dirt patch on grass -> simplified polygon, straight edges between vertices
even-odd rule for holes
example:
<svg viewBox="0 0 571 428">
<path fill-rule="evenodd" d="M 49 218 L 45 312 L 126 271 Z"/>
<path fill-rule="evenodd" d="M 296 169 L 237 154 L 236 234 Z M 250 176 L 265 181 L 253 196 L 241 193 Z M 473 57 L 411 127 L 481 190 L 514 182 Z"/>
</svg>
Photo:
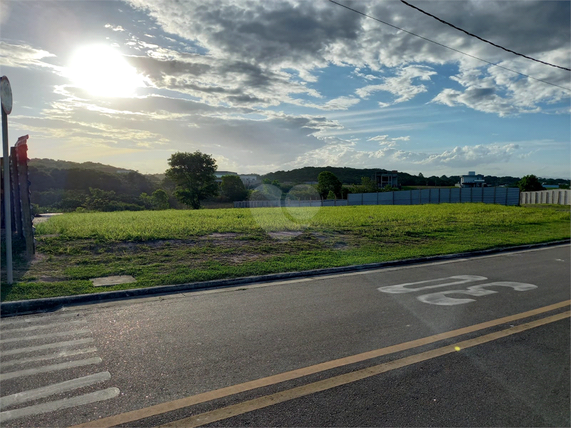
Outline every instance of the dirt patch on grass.
<svg viewBox="0 0 571 428">
<path fill-rule="evenodd" d="M 40 276 L 34 281 L 31 282 L 60 282 L 65 281 L 69 278 L 64 277 L 46 276 Z"/>
<path fill-rule="evenodd" d="M 281 241 L 290 240 L 299 236 L 303 234 L 303 232 L 301 231 L 282 231 L 280 232 L 268 232 L 268 235 L 272 238 L 276 240 Z"/>
<path fill-rule="evenodd" d="M 257 254 L 242 254 L 240 255 L 235 255 L 229 258 L 229 261 L 237 265 L 248 262 L 255 261 L 259 261 L 264 259 L 268 257 L 269 256 L 265 256 Z"/>
<path fill-rule="evenodd" d="M 238 233 L 228 232 L 226 233 L 213 233 L 209 235 L 208 236 L 208 237 L 218 239 L 222 239 L 235 238 L 240 235 Z"/>
</svg>

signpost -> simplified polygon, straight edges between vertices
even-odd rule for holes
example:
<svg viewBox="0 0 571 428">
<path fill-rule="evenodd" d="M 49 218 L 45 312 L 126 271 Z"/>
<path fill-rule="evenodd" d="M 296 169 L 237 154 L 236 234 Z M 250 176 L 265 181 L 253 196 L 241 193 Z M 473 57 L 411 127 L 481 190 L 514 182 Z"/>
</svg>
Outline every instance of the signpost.
<svg viewBox="0 0 571 428">
<path fill-rule="evenodd" d="M 4 167 L 4 211 L 5 225 L 6 257 L 7 282 L 10 286 L 13 282 L 12 249 L 12 235 L 11 212 L 11 197 L 9 153 L 8 130 L 8 121 L 7 116 L 12 112 L 12 93 L 10 83 L 6 76 L 2 76 L 0 80 L 0 91 L 2 122 L 3 165 Z"/>
</svg>

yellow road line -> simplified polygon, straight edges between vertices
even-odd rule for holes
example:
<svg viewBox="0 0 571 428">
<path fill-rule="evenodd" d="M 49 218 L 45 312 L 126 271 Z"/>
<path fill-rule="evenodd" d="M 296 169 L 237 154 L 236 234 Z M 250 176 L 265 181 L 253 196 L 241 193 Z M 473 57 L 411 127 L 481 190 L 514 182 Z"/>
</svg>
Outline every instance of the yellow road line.
<svg viewBox="0 0 571 428">
<path fill-rule="evenodd" d="M 559 303 L 463 328 L 407 342 L 310 366 L 259 379 L 203 393 L 108 417 L 95 420 L 78 425 L 71 428 L 107 428 L 131 422 L 213 400 L 299 378 L 309 375 L 378 357 L 410 349 L 467 334 L 506 323 L 541 314 L 568 306 L 571 302 L 567 300 Z"/>
<path fill-rule="evenodd" d="M 161 426 L 160 428 L 174 428 L 179 427 L 192 428 L 222 420 L 291 400 L 350 383 L 393 370 L 448 354 L 464 349 L 476 346 L 543 325 L 558 321 L 570 316 L 571 312 L 565 312 L 500 331 L 436 349 L 360 370 L 287 390 L 211 411 L 172 422 Z"/>
</svg>

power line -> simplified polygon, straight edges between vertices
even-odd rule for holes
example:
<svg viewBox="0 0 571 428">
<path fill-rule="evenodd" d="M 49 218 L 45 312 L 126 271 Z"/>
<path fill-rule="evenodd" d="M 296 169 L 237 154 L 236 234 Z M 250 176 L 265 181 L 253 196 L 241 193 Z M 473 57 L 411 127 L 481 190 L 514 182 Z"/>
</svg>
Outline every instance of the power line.
<svg viewBox="0 0 571 428">
<path fill-rule="evenodd" d="M 546 65 L 564 70 L 571 71 L 571 69 L 539 60 L 517 52 L 496 44 L 476 35 L 471 33 L 448 22 L 441 19 L 436 16 L 429 13 L 403 0 L 400 0 L 401 2 L 410 7 L 419 11 L 424 14 L 433 18 L 447 25 L 468 35 L 476 38 L 484 42 L 503 50 L 525 58 Z"/>
<path fill-rule="evenodd" d="M 327 0 L 330 2 L 337 5 L 368 18 L 389 26 L 409 34 L 445 48 L 486 63 L 492 66 L 498 67 L 503 69 L 540 82 L 562 89 L 571 93 L 571 89 L 543 80 L 536 78 L 501 65 L 497 64 L 491 62 L 456 49 L 419 35 L 401 28 L 360 11 L 352 8 L 333 0 Z"/>
</svg>

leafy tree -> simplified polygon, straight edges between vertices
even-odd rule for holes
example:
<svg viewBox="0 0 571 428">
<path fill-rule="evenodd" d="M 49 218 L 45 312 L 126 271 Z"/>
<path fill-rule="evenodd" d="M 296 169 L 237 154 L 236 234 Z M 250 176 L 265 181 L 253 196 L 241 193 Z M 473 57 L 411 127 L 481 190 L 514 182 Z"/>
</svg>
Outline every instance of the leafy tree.
<svg viewBox="0 0 571 428">
<path fill-rule="evenodd" d="M 155 209 L 160 210 L 165 210 L 170 208 L 168 194 L 162 189 L 158 189 L 152 193 L 152 202 Z"/>
<path fill-rule="evenodd" d="M 319 200 L 320 197 L 316 190 L 314 186 L 305 184 L 301 185 L 298 185 L 291 188 L 287 194 L 287 199 L 294 200 Z"/>
<path fill-rule="evenodd" d="M 85 203 L 85 207 L 90 210 L 95 211 L 115 211 L 114 206 L 116 195 L 115 191 L 106 191 L 101 189 L 95 188 L 89 188 L 90 194 L 87 198 Z"/>
<path fill-rule="evenodd" d="M 328 171 L 322 171 L 318 176 L 318 184 L 317 189 L 320 195 L 324 199 L 326 198 L 331 190 L 335 195 L 341 195 L 342 184 L 340 180 L 332 173 Z"/>
<path fill-rule="evenodd" d="M 332 199 L 336 199 L 335 193 L 331 190 L 330 190 L 327 196 L 327 199 L 331 200 Z"/>
<path fill-rule="evenodd" d="M 147 194 L 148 193 L 142 192 L 139 197 L 140 203 L 142 203 L 145 209 L 154 209 L 152 197 Z"/>
<path fill-rule="evenodd" d="M 194 209 L 199 209 L 201 205 L 201 201 L 211 196 L 216 196 L 218 193 L 218 186 L 216 182 L 215 172 L 217 167 L 214 159 L 209 155 L 197 151 L 193 153 L 183 152 L 175 153 L 170 157 L 168 162 L 170 167 L 165 173 L 167 177 L 176 183 L 175 195 L 180 202 L 190 206 Z"/>
<path fill-rule="evenodd" d="M 379 191 L 383 192 L 387 192 L 398 191 L 399 189 L 391 186 L 387 184 L 387 185 Z"/>
<path fill-rule="evenodd" d="M 362 177 L 361 180 L 361 184 L 362 192 L 365 193 L 370 193 L 377 192 L 378 190 L 378 185 L 371 178 L 367 177 Z"/>
<path fill-rule="evenodd" d="M 545 190 L 539 181 L 539 179 L 534 175 L 528 175 L 526 176 L 525 176 L 517 183 L 519 188 L 521 192 L 528 191 L 532 191 Z"/>
<path fill-rule="evenodd" d="M 280 189 L 270 184 L 262 184 L 255 189 L 250 195 L 249 200 L 254 201 L 271 201 L 280 200 L 283 194 Z"/>
<path fill-rule="evenodd" d="M 239 176 L 235 175 L 227 175 L 222 177 L 222 181 L 221 186 L 222 194 L 231 201 L 242 201 L 247 199 L 248 192 Z"/>
</svg>

